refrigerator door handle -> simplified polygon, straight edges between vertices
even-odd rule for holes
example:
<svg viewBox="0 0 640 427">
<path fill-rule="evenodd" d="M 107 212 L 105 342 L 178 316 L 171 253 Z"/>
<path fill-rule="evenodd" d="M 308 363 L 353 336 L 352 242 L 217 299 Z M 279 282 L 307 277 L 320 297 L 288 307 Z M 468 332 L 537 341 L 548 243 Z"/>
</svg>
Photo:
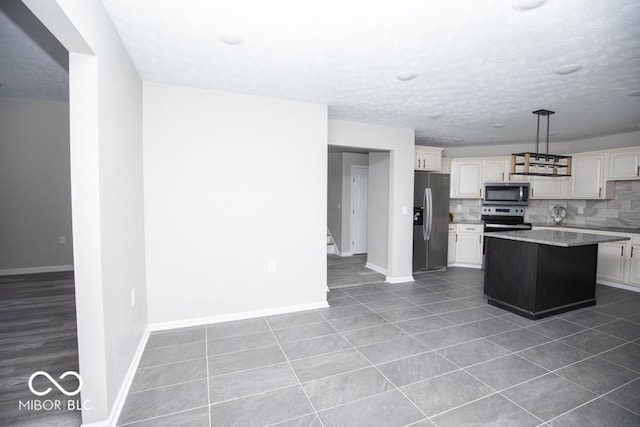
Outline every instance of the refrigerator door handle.
<svg viewBox="0 0 640 427">
<path fill-rule="evenodd" d="M 423 236 L 423 240 L 427 241 L 427 230 L 429 218 L 428 209 L 427 191 L 426 188 L 423 194 L 423 222 L 422 226 Z"/>
<path fill-rule="evenodd" d="M 426 212 L 427 218 L 425 218 L 425 230 L 426 228 L 425 236 L 425 240 L 428 241 L 430 240 L 432 227 L 433 217 L 433 201 L 432 192 L 431 188 L 425 188 L 425 202 Z"/>
</svg>

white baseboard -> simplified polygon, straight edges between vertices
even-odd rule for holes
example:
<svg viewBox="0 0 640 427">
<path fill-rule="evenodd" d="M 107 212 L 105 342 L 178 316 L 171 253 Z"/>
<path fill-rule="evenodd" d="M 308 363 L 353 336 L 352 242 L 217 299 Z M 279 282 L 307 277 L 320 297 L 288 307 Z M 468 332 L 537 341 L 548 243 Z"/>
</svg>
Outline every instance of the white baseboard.
<svg viewBox="0 0 640 427">
<path fill-rule="evenodd" d="M 603 285 L 617 288 L 636 292 L 640 292 L 640 287 L 611 281 L 602 279 L 598 279 L 597 278 L 596 283 Z"/>
<path fill-rule="evenodd" d="M 482 269 L 482 265 L 476 264 L 455 263 L 454 263 L 452 264 L 450 264 L 446 267 L 462 267 L 467 268 Z"/>
<path fill-rule="evenodd" d="M 346 251 L 344 252 L 337 249 L 336 250 L 336 254 L 341 257 L 349 257 L 354 255 L 353 252 L 348 252 Z"/>
<path fill-rule="evenodd" d="M 141 338 L 133 358 L 130 364 L 111 411 L 107 420 L 90 423 L 83 423 L 80 427 L 115 427 L 122 410 L 140 361 L 148 340 L 151 331 L 148 325 Z"/>
<path fill-rule="evenodd" d="M 395 284 L 400 283 L 413 282 L 414 280 L 413 276 L 405 276 L 403 277 L 387 277 L 385 281 L 387 283 Z"/>
<path fill-rule="evenodd" d="M 260 317 L 273 315 L 290 313 L 300 311 L 329 307 L 327 301 L 300 305 L 290 306 L 239 313 L 222 315 L 211 316 L 175 321 L 153 323 L 149 325 L 150 331 L 157 331 L 209 324 Z"/>
<path fill-rule="evenodd" d="M 73 271 L 74 267 L 73 265 L 58 265 L 56 266 L 45 266 L 24 268 L 8 269 L 0 269 L 0 276 L 17 275 L 26 274 L 43 273 L 52 272 Z"/>
<path fill-rule="evenodd" d="M 368 262 L 365 265 L 365 267 L 377 272 L 386 276 L 387 274 L 387 269 Z"/>
</svg>

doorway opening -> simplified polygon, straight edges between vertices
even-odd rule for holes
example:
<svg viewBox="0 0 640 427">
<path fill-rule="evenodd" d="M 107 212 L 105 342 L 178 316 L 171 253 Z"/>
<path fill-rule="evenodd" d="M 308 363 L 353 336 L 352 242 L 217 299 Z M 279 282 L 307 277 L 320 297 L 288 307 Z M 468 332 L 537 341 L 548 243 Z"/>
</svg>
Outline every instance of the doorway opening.
<svg viewBox="0 0 640 427">
<path fill-rule="evenodd" d="M 2 235 L 0 239 L 0 310 L 2 314 L 0 359 L 5 371 L 0 387 L 0 425 L 81 425 L 81 412 L 76 410 L 51 411 L 20 408 L 19 402 L 58 400 L 63 404 L 78 397 L 68 397 L 55 389 L 43 397 L 35 396 L 30 389 L 45 390 L 50 384 L 43 375 L 30 378 L 36 371 L 43 371 L 57 380 L 62 388 L 72 391 L 80 385 L 76 377 L 70 375 L 60 381 L 60 376 L 67 371 L 79 372 L 79 367 L 73 251 L 72 247 L 68 65 L 68 52 L 21 0 L 8 0 L 0 4 L 0 37 L 7 48 L 0 69 L 3 80 L 0 89 L 0 138 L 3 142 L 0 167 L 6 178 L 0 185 L 3 201 L 0 211 Z"/>
<path fill-rule="evenodd" d="M 390 152 L 330 146 L 328 158 L 327 231 L 328 239 L 327 282 L 329 289 L 360 285 L 382 283 L 386 280 L 389 236 L 390 170 Z"/>
</svg>

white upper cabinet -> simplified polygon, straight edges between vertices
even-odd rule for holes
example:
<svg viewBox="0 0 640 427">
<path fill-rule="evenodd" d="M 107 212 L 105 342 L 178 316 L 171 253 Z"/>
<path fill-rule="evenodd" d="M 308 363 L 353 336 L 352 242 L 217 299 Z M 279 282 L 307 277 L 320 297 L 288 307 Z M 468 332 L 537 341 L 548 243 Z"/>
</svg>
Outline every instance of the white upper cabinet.
<svg viewBox="0 0 640 427">
<path fill-rule="evenodd" d="M 611 180 L 640 179 L 640 149 L 636 148 L 627 151 L 610 153 L 609 158 L 609 167 L 607 179 Z"/>
<path fill-rule="evenodd" d="M 415 170 L 434 171 L 441 171 L 441 164 L 443 148 L 422 146 L 415 146 L 414 168 Z"/>
<path fill-rule="evenodd" d="M 574 155 L 572 161 L 572 175 L 571 198 L 594 199 L 605 199 L 610 186 L 605 181 L 605 168 L 607 157 L 605 154 L 583 154 L 579 155 Z"/>
<path fill-rule="evenodd" d="M 506 158 L 497 158 L 493 159 L 484 159 L 482 164 L 483 182 L 500 182 L 509 180 L 509 160 Z"/>
<path fill-rule="evenodd" d="M 531 176 L 529 181 L 531 182 L 530 189 L 530 199 L 551 199 L 568 198 L 570 194 L 571 181 L 569 177 L 555 177 Z"/>
<path fill-rule="evenodd" d="M 452 173 L 451 180 L 451 198 L 482 198 L 482 160 L 466 159 L 461 159 L 452 161 L 451 168 Z"/>
<path fill-rule="evenodd" d="M 451 186 L 450 198 L 483 198 L 482 189 L 484 182 L 518 181 L 530 182 L 530 199 L 605 199 L 614 197 L 615 180 L 640 180 L 640 147 L 618 149 L 572 154 L 572 172 L 570 177 L 558 177 L 530 175 L 510 175 L 510 157 L 459 158 L 450 160 Z"/>
</svg>

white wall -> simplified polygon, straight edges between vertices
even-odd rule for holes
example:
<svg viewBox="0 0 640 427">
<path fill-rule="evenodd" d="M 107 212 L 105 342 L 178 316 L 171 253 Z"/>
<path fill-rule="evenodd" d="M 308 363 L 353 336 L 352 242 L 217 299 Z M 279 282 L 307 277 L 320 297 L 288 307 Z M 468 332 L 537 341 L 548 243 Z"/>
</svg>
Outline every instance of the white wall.
<svg viewBox="0 0 640 427">
<path fill-rule="evenodd" d="M 640 131 L 586 139 L 564 142 L 555 142 L 550 137 L 549 152 L 552 154 L 571 154 L 583 152 L 602 150 L 636 146 L 640 145 Z M 535 139 L 531 143 L 523 144 L 511 144 L 495 145 L 454 147 L 446 148 L 443 153 L 443 157 L 454 158 L 479 157 L 488 156 L 509 156 L 513 153 L 528 152 L 535 151 Z M 539 144 L 539 152 L 546 152 L 546 141 Z"/>
<path fill-rule="evenodd" d="M 389 225 L 390 164 L 390 152 L 371 152 L 369 155 L 369 179 L 368 206 L 367 210 L 368 214 L 368 238 L 367 265 L 379 271 L 386 271 L 388 259 Z"/>
<path fill-rule="evenodd" d="M 71 269 L 73 264 L 71 222 L 71 198 L 69 154 L 69 103 L 65 102 L 0 97 L 0 266 L 0 274 L 14 274 L 65 269 Z M 66 244 L 59 244 L 60 235 L 66 238 Z"/>
<path fill-rule="evenodd" d="M 150 321 L 154 323 L 183 324 L 212 321 L 230 316 L 240 317 L 326 304 L 327 148 L 327 106 L 145 82 L 143 86 L 146 253 Z M 276 274 L 270 274 L 267 269 L 270 262 L 276 263 Z"/>
<path fill-rule="evenodd" d="M 394 283 L 412 280 L 412 227 L 413 191 L 414 133 L 413 129 L 396 128 L 335 120 L 329 120 L 328 141 L 330 145 L 378 150 L 390 151 L 390 178 L 389 229 L 389 235 L 387 271 L 387 281 Z"/>
<path fill-rule="evenodd" d="M 83 423 L 101 422 L 114 417 L 116 397 L 121 397 L 122 387 L 147 325 L 147 309 L 145 277 L 142 166 L 142 109 L 141 82 L 102 3 L 98 0 L 77 1 L 73 0 L 24 0 L 26 4 L 69 51 L 71 175 L 72 209 L 80 371 L 84 382 L 81 398 L 91 400 L 92 410 L 83 411 Z M 137 303 L 131 307 L 130 294 L 135 289 Z"/>
</svg>

